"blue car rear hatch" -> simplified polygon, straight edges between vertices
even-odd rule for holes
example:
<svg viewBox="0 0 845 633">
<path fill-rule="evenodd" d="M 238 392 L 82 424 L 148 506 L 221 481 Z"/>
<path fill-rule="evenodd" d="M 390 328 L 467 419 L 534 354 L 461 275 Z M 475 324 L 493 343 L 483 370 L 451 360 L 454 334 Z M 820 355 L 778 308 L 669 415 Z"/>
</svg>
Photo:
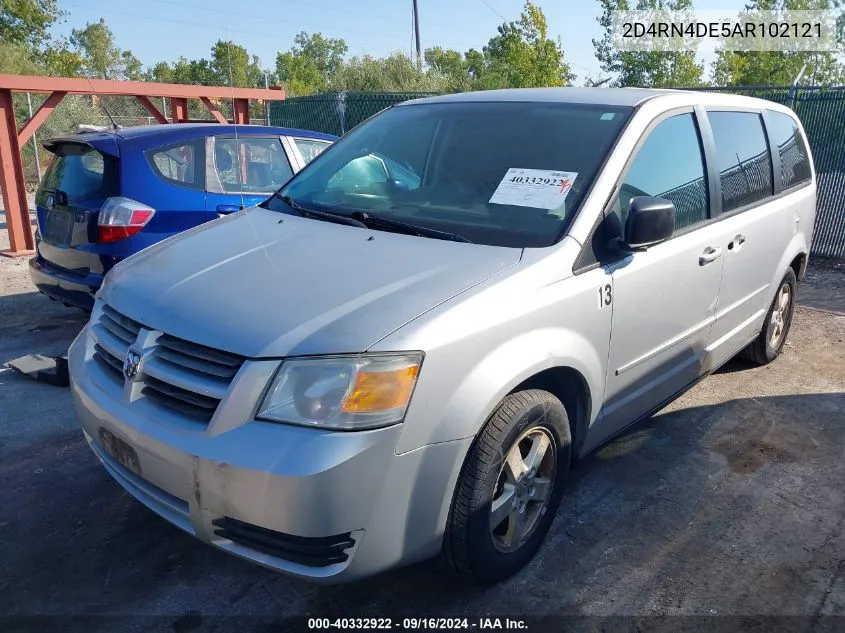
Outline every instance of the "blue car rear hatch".
<svg viewBox="0 0 845 633">
<path fill-rule="evenodd" d="M 81 278 L 103 275 L 110 266 L 98 241 L 98 219 L 102 208 L 107 199 L 121 195 L 119 138 L 113 133 L 95 132 L 51 139 L 43 143 L 44 148 L 54 155 L 37 191 L 35 199 L 38 222 L 38 257 L 45 263 L 61 271 Z"/>
</svg>

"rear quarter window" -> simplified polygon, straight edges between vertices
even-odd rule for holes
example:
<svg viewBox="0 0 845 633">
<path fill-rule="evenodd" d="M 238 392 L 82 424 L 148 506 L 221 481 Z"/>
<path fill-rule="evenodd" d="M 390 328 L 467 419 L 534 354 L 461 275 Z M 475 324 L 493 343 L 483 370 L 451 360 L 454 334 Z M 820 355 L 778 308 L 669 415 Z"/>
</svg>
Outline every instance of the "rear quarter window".
<svg viewBox="0 0 845 633">
<path fill-rule="evenodd" d="M 145 151 L 148 162 L 159 179 L 174 185 L 195 189 L 204 189 L 205 180 L 204 161 L 204 149 L 205 139 L 201 138 L 177 143 Z"/>
<path fill-rule="evenodd" d="M 780 158 L 781 171 L 779 175 L 783 189 L 788 189 L 792 187 L 811 180 L 811 170 L 809 154 L 797 122 L 790 116 L 781 112 L 767 111 L 767 127 L 773 144 Z"/>
<path fill-rule="evenodd" d="M 98 200 L 119 194 L 119 159 L 99 152 L 89 146 L 77 144 L 58 145 L 55 155 L 42 180 L 38 194 L 61 191 L 67 195 L 68 200 L 73 201 Z"/>
</svg>

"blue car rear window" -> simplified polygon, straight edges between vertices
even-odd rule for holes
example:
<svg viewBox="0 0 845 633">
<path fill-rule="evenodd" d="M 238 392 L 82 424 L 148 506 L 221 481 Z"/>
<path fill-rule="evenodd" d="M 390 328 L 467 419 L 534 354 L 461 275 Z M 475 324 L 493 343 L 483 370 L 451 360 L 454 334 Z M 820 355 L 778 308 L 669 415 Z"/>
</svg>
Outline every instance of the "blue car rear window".
<svg viewBox="0 0 845 633">
<path fill-rule="evenodd" d="M 74 144 L 58 146 L 55 156 L 43 178 L 40 188 L 43 191 L 63 191 L 69 200 L 74 201 L 99 200 L 120 194 L 119 170 L 119 159 L 102 153 L 86 145 Z"/>
</svg>

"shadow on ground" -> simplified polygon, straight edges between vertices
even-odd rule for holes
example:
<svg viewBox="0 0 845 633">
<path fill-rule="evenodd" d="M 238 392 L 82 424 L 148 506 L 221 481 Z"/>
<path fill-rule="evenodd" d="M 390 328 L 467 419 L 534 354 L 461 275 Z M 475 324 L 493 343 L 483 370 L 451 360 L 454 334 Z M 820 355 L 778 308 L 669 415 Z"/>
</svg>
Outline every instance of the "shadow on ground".
<svg viewBox="0 0 845 633">
<path fill-rule="evenodd" d="M 641 615 L 738 613 L 807 615 L 845 612 L 843 516 L 845 505 L 839 484 L 845 480 L 845 393 L 736 399 L 712 406 L 681 409 L 649 419 L 578 465 L 570 476 L 562 509 L 539 556 L 519 575 L 493 588 L 468 587 L 452 580 L 436 562 L 398 570 L 351 586 L 323 587 L 300 582 L 243 562 L 184 535 L 125 494 L 98 464 L 75 427 L 43 436 L 37 444 L 0 448 L 0 508 L 0 550 L 5 553 L 0 579 L 0 612 L 12 615 L 154 614 L 160 617 L 120 620 L 121 630 L 217 631 L 215 616 L 238 614 L 240 630 L 304 630 L 306 616 L 464 615 L 633 614 Z M 115 630 L 114 622 L 94 620 L 86 629 Z"/>
</svg>

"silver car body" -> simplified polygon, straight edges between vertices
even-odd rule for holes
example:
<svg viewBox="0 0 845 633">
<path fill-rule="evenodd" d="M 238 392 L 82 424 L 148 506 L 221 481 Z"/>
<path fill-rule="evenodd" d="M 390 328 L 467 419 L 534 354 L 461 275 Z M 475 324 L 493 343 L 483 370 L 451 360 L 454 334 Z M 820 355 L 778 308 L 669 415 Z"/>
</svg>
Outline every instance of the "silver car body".
<svg viewBox="0 0 845 633">
<path fill-rule="evenodd" d="M 781 279 L 790 266 L 806 266 L 815 215 L 815 172 L 809 185 L 779 194 L 746 212 L 718 217 L 613 265 L 577 266 L 609 198 L 646 133 L 669 113 L 692 112 L 704 117 L 707 108 L 792 112 L 776 104 L 732 95 L 626 89 L 539 89 L 440 97 L 433 100 L 549 100 L 636 105 L 636 110 L 614 146 L 566 236 L 551 247 L 522 249 L 458 243 L 326 223 L 252 208 L 182 234 L 145 250 L 114 268 L 100 293 L 89 324 L 72 345 L 69 358 L 75 404 L 87 439 L 111 475 L 135 497 L 181 529 L 230 553 L 296 576 L 331 582 L 347 581 L 438 554 L 456 482 L 474 438 L 503 396 L 539 374 L 566 399 L 577 453 L 581 456 L 670 400 L 737 353 L 758 334 Z M 276 369 L 288 357 L 418 349 L 426 355 L 403 423 L 373 430 L 349 432 L 322 430 L 255 420 L 256 410 Z M 346 560 L 318 566 L 252 549 L 218 528 L 222 517 L 295 537 L 326 538 L 325 547 L 343 548 Z M 210 385 L 188 367 L 178 369 L 157 359 L 165 340 L 186 346 L 198 361 L 210 348 L 246 359 L 225 390 Z M 220 400 L 208 424 L 199 424 L 148 397 L 147 385 L 163 383 Z M 130 345 L 140 352 L 138 374 L 127 380 L 105 367 L 103 353 L 120 369 Z M 137 462 L 120 464 L 106 438 L 117 437 L 135 450 Z M 699 258 L 709 248 L 718 252 L 705 266 Z M 742 248 L 728 248 L 738 235 L 744 235 Z"/>
</svg>

